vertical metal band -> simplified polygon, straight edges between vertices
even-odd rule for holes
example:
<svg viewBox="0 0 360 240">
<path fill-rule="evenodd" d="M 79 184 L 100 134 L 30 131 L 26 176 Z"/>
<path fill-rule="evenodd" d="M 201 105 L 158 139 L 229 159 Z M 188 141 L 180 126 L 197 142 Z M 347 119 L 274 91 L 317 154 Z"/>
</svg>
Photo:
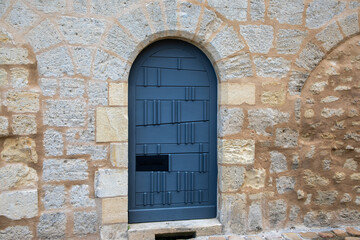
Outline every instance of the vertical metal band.
<svg viewBox="0 0 360 240">
<path fill-rule="evenodd" d="M 180 192 L 181 190 L 181 172 L 178 171 L 177 174 L 177 191 Z"/>
<path fill-rule="evenodd" d="M 158 68 L 157 71 L 157 86 L 160 87 L 161 85 L 161 68 Z"/>
</svg>

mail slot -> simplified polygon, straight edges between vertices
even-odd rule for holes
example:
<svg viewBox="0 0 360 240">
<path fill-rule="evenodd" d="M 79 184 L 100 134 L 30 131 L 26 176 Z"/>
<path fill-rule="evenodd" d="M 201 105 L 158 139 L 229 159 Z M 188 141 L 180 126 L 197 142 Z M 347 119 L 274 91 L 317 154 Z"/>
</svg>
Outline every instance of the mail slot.
<svg viewBox="0 0 360 240">
<path fill-rule="evenodd" d="M 167 155 L 147 155 L 145 156 L 136 156 L 136 171 L 168 171 L 169 169 L 169 156 Z"/>
</svg>

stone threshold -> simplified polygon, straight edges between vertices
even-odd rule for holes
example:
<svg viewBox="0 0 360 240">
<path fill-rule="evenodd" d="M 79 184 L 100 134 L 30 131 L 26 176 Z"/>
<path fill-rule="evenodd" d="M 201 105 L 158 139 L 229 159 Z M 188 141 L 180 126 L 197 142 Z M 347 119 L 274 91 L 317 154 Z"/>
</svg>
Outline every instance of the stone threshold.
<svg viewBox="0 0 360 240">
<path fill-rule="evenodd" d="M 177 221 L 159 222 L 143 223 L 133 224 L 129 224 L 128 237 L 129 240 L 154 240 L 156 234 L 171 234 L 182 233 L 195 232 L 197 237 L 204 236 L 218 235 L 222 234 L 222 225 L 217 218 L 212 219 L 190 220 Z"/>
</svg>

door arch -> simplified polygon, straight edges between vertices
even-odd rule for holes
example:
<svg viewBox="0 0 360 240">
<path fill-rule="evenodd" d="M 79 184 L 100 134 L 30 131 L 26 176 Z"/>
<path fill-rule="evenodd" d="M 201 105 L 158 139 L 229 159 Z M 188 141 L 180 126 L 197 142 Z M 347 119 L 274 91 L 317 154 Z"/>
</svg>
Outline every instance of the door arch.
<svg viewBox="0 0 360 240">
<path fill-rule="evenodd" d="M 213 68 L 207 57 L 196 47 L 186 42 L 178 40 L 161 40 L 150 45 L 141 52 L 131 68 L 129 80 L 129 223 L 176 220 L 210 218 L 216 217 L 217 181 L 217 79 Z"/>
</svg>

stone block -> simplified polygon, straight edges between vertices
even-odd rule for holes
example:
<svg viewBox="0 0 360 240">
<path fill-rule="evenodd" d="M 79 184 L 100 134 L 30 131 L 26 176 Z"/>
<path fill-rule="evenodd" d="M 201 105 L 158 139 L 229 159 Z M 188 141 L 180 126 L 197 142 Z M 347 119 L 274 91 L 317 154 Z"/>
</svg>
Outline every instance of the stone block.
<svg viewBox="0 0 360 240">
<path fill-rule="evenodd" d="M 299 134 L 296 130 L 288 128 L 277 128 L 276 131 L 275 146 L 286 148 L 293 148 L 297 146 L 298 145 L 297 143 Z"/>
<path fill-rule="evenodd" d="M 9 135 L 8 124 L 9 126 L 8 122 L 8 118 L 6 117 L 0 116 L 0 136 L 2 137 L 7 136 Z"/>
<path fill-rule="evenodd" d="M 259 168 L 261 169 L 255 169 L 247 170 L 245 173 L 245 182 L 244 187 L 249 187 L 255 189 L 259 189 L 264 188 L 265 182 L 265 175 L 266 177 L 265 169 Z"/>
<path fill-rule="evenodd" d="M 322 59 L 325 55 L 325 53 L 316 45 L 312 43 L 308 43 L 301 53 L 300 53 L 299 57 L 296 61 L 296 65 L 310 71 L 314 70 L 314 69 Z"/>
<path fill-rule="evenodd" d="M 13 134 L 18 135 L 25 135 L 36 134 L 37 132 L 37 128 L 36 119 L 35 115 L 13 115 L 12 119 L 13 119 L 12 125 L 13 133 Z"/>
<path fill-rule="evenodd" d="M 85 109 L 86 105 L 85 100 L 76 99 L 72 100 L 46 100 L 44 104 L 44 108 L 45 108 L 43 116 L 43 121 L 44 125 L 54 126 L 59 127 L 77 127 L 84 126 L 86 114 Z"/>
<path fill-rule="evenodd" d="M 200 15 L 201 11 L 201 7 L 200 5 L 196 5 L 189 2 L 181 2 L 180 5 L 179 9 L 179 13 L 180 19 L 179 18 L 180 25 L 179 30 L 181 31 L 180 35 L 181 34 L 187 37 L 191 37 L 194 35 L 197 28 Z"/>
<path fill-rule="evenodd" d="M 126 197 L 117 197 L 113 198 L 103 198 L 102 201 L 102 224 L 126 223 L 128 222 L 128 198 Z"/>
<path fill-rule="evenodd" d="M 108 153 L 108 147 L 104 145 L 72 145 L 68 144 L 67 147 L 66 154 L 71 156 L 78 155 L 90 155 L 90 159 L 93 160 L 103 160 L 107 159 Z"/>
<path fill-rule="evenodd" d="M 117 167 L 127 168 L 128 166 L 128 143 L 111 143 L 110 146 L 110 161 L 112 165 L 112 166 Z"/>
<path fill-rule="evenodd" d="M 83 79 L 75 78 L 73 79 L 60 79 L 59 83 L 60 89 L 60 97 L 63 98 L 79 98 L 83 97 L 85 90 L 85 86 L 84 81 Z"/>
<path fill-rule="evenodd" d="M 90 198 L 89 195 L 89 186 L 87 185 L 75 185 L 71 187 L 70 196 L 70 202 L 73 207 L 95 207 L 95 200 Z M 104 211 L 103 208 L 102 211 Z"/>
<path fill-rule="evenodd" d="M 309 76 L 309 74 L 307 73 L 297 71 L 293 71 L 290 76 L 290 80 L 288 86 L 290 95 L 300 95 L 303 87 L 305 83 Z"/>
<path fill-rule="evenodd" d="M 45 159 L 43 163 L 43 181 L 49 182 L 52 181 L 66 181 L 87 180 L 88 178 L 88 166 L 86 160 L 82 159 Z"/>
<path fill-rule="evenodd" d="M 109 83 L 109 105 L 115 106 L 113 105 L 122 106 L 127 106 L 128 104 L 128 86 L 127 82 L 122 82 L 118 83 Z"/>
<path fill-rule="evenodd" d="M 13 5 L 12 9 L 5 20 L 13 27 L 18 30 L 23 30 L 33 25 L 34 22 L 38 20 L 39 16 L 27 7 L 24 3 L 21 2 L 17 2 Z"/>
<path fill-rule="evenodd" d="M 283 58 L 269 58 L 259 57 L 254 59 L 257 74 L 259 77 L 274 78 L 281 78 L 286 77 L 290 69 L 290 62 Z"/>
<path fill-rule="evenodd" d="M 32 188 L 36 188 L 38 179 L 37 173 L 35 169 L 25 166 L 27 165 L 21 164 L 8 164 L 0 168 L 0 191 L 8 190 L 14 188 L 25 188 L 23 187 Z"/>
<path fill-rule="evenodd" d="M 216 14 L 215 12 L 209 9 L 205 8 L 204 13 L 201 19 L 200 26 L 200 27 L 197 33 L 196 38 L 198 38 L 200 43 L 204 42 L 209 39 L 210 36 L 219 29 L 223 22 Z"/>
<path fill-rule="evenodd" d="M 55 79 L 49 79 L 41 78 L 40 81 L 40 87 L 42 91 L 42 94 L 47 97 L 51 97 L 55 95 L 57 91 L 58 85 L 57 80 Z"/>
<path fill-rule="evenodd" d="M 246 103 L 250 105 L 254 105 L 255 103 L 255 84 L 251 83 L 242 84 L 238 83 L 222 83 L 220 86 L 220 98 L 221 104 L 232 105 L 240 105 Z"/>
<path fill-rule="evenodd" d="M 286 157 L 282 153 L 275 151 L 271 151 L 270 154 L 271 165 L 270 166 L 270 173 L 278 173 L 283 172 L 288 170 Z"/>
<path fill-rule="evenodd" d="M 66 8 L 66 0 L 54 0 L 50 1 L 36 0 L 29 0 L 30 3 L 38 10 L 45 13 L 64 13 L 64 12 Z"/>
<path fill-rule="evenodd" d="M 92 211 L 90 212 L 75 212 L 74 215 L 74 233 L 77 235 L 84 235 L 88 234 L 95 233 L 98 231 L 98 217 L 96 211 Z"/>
<path fill-rule="evenodd" d="M 329 206 L 334 204 L 337 199 L 338 193 L 338 191 L 334 191 L 335 190 L 331 191 L 317 191 L 317 195 L 315 199 L 315 204 L 318 205 Z"/>
<path fill-rule="evenodd" d="M 253 164 L 255 159 L 255 141 L 253 140 L 231 139 L 221 139 L 223 140 L 219 140 L 219 148 L 218 152 L 219 162 L 223 163 L 224 164 Z"/>
<path fill-rule="evenodd" d="M 225 16 L 230 20 L 245 21 L 247 20 L 248 1 L 242 0 L 237 1 L 225 0 L 221 1 L 213 0 L 208 0 L 208 5 L 213 8 L 220 13 Z"/>
<path fill-rule="evenodd" d="M 236 166 L 221 166 L 219 170 L 219 174 L 220 184 L 219 182 L 221 192 L 237 192 L 242 187 L 244 183 L 244 179 L 245 171 L 244 167 Z"/>
<path fill-rule="evenodd" d="M 280 54 L 296 54 L 299 50 L 302 43 L 307 34 L 305 31 L 303 31 L 292 29 L 280 29 L 278 30 L 277 39 L 277 52 Z"/>
<path fill-rule="evenodd" d="M 126 223 L 122 223 L 120 224 L 102 225 L 100 228 L 100 239 L 103 240 L 128 240 L 127 232 L 128 228 L 128 224 Z"/>
<path fill-rule="evenodd" d="M 109 78 L 115 81 L 124 78 L 126 69 L 126 63 L 122 60 L 107 53 L 101 50 L 97 50 L 95 57 L 94 64 L 93 74 L 95 79 L 106 80 Z M 116 43 L 117 45 L 121 45 L 121 43 L 117 42 Z M 130 47 L 127 45 L 123 45 L 125 46 Z M 120 37 L 118 40 L 121 39 Z"/>
<path fill-rule="evenodd" d="M 240 194 L 221 194 L 221 206 L 220 204 L 221 209 L 219 212 L 219 216 L 220 220 L 224 225 L 224 229 L 225 233 L 235 233 L 240 234 L 246 232 L 246 205 L 247 203 L 245 194 Z"/>
<path fill-rule="evenodd" d="M 107 82 L 89 82 L 88 85 L 87 92 L 90 106 L 104 105 L 108 105 L 108 86 Z"/>
<path fill-rule="evenodd" d="M 38 191 L 35 189 L 31 190 L 25 190 L 9 191 L 0 193 L 0 216 L 4 216 L 12 220 L 19 220 L 25 218 L 32 218 L 38 216 Z"/>
<path fill-rule="evenodd" d="M 316 36 L 317 40 L 323 42 L 323 47 L 328 51 L 332 48 L 336 46 L 341 40 L 342 42 L 343 37 L 338 26 L 336 22 L 327 26 L 323 31 L 319 32 Z"/>
<path fill-rule="evenodd" d="M 177 27 L 177 20 L 178 16 L 177 11 L 177 1 L 175 0 L 164 0 L 165 14 L 166 23 L 169 31 L 176 31 Z"/>
<path fill-rule="evenodd" d="M 33 48 L 35 52 L 48 48 L 61 42 L 61 38 L 57 31 L 56 30 L 54 25 L 48 20 L 44 20 L 27 34 L 27 40 L 28 38 L 30 44 Z"/>
<path fill-rule="evenodd" d="M 128 174 L 127 170 L 113 169 L 99 169 L 95 174 L 95 196 L 98 197 L 102 198 L 107 197 L 111 197 L 124 196 L 128 194 Z"/>
<path fill-rule="evenodd" d="M 3 149 L 1 153 L 1 156 L 2 160 L 9 162 L 18 162 L 31 163 L 29 162 L 37 163 L 38 159 L 37 153 L 36 150 L 36 145 L 34 140 L 30 138 L 26 137 L 22 137 L 18 138 L 7 138 L 4 143 L 3 145 Z"/>
<path fill-rule="evenodd" d="M 6 64 L 4 65 L 21 64 L 27 64 L 34 63 L 34 60 L 30 59 L 29 60 L 28 51 L 26 48 L 18 48 L 4 47 L 0 47 L 0 63 L 1 65 Z"/>
<path fill-rule="evenodd" d="M 276 184 L 277 190 L 279 194 L 284 194 L 289 192 L 294 191 L 294 189 L 296 181 L 295 177 L 287 176 L 282 176 L 276 179 Z"/>
<path fill-rule="evenodd" d="M 84 76 L 90 76 L 91 68 L 91 64 L 93 59 L 92 54 L 93 50 L 89 48 L 81 47 L 74 47 L 70 49 L 73 57 L 73 59 L 75 66 L 75 72 Z"/>
<path fill-rule="evenodd" d="M 38 112 L 39 110 L 39 94 L 34 92 L 27 92 L 9 91 L 7 94 L 6 99 L 6 103 L 8 110 L 8 111 L 20 113 L 29 112 Z"/>
<path fill-rule="evenodd" d="M 46 185 L 44 186 L 43 187 L 44 195 L 42 199 L 43 204 L 46 210 L 52 209 L 63 208 L 65 203 L 65 189 L 64 185 Z"/>
<path fill-rule="evenodd" d="M 70 75 L 68 76 L 74 75 L 74 67 L 68 51 L 66 47 L 62 46 L 56 48 L 37 55 L 36 57 L 38 62 L 38 70 L 40 75 L 47 77 L 61 77 L 65 75 Z"/>
<path fill-rule="evenodd" d="M 250 57 L 251 56 L 247 53 L 243 53 L 243 52 L 231 57 L 227 58 L 219 62 L 218 63 L 219 69 L 221 69 L 220 73 L 220 77 L 221 81 L 226 81 L 230 79 L 239 78 L 249 77 L 253 76 L 252 65 Z"/>
<path fill-rule="evenodd" d="M 127 28 L 130 33 L 140 42 L 146 40 L 152 33 L 152 32 L 146 17 L 140 8 L 135 8 L 124 14 L 121 14 L 118 18 L 119 23 L 126 28 Z"/>
<path fill-rule="evenodd" d="M 161 6 L 159 2 L 150 2 L 146 4 L 146 9 L 148 14 L 149 14 L 152 25 L 155 30 L 155 32 L 159 33 L 164 31 L 165 29 L 164 15 L 163 17 Z"/>
<path fill-rule="evenodd" d="M 138 0 L 126 1 L 116 1 L 110 2 L 106 0 L 92 0 L 91 3 L 91 13 L 94 13 L 98 15 L 113 16 L 119 15 L 119 13 L 130 7 L 135 4 L 138 3 Z"/>
<path fill-rule="evenodd" d="M 326 86 L 328 86 L 328 81 L 318 81 L 320 82 L 316 82 L 311 85 L 309 90 L 310 90 L 311 93 L 315 95 L 319 94 L 324 91 Z"/>
<path fill-rule="evenodd" d="M 248 229 L 251 231 L 261 231 L 263 228 L 263 224 L 262 222 L 263 218 L 262 211 L 262 207 L 260 203 L 258 202 L 252 202 L 249 209 L 248 222 Z"/>
<path fill-rule="evenodd" d="M 321 116 L 325 118 L 330 118 L 335 116 L 339 117 L 343 115 L 346 112 L 341 108 L 336 109 L 330 108 L 323 108 L 321 112 Z"/>
<path fill-rule="evenodd" d="M 263 91 L 261 95 L 261 102 L 264 104 L 273 105 L 271 106 L 279 105 L 283 105 L 285 102 L 286 96 L 286 92 L 282 87 L 280 91 Z"/>
<path fill-rule="evenodd" d="M 348 158 L 350 159 L 346 159 L 343 167 L 350 170 L 355 171 L 357 171 L 358 166 L 358 162 L 353 159 L 354 158 Z"/>
<path fill-rule="evenodd" d="M 296 221 L 300 212 L 300 207 L 296 206 L 298 205 L 295 205 L 291 206 L 289 214 L 289 220 L 292 222 Z"/>
<path fill-rule="evenodd" d="M 236 32 L 232 27 L 228 26 L 223 29 L 211 40 L 210 45 L 217 51 L 214 61 L 224 58 L 237 52 L 244 48 L 244 44 L 242 42 L 239 38 Z"/>
<path fill-rule="evenodd" d="M 350 36 L 359 32 L 358 14 L 356 13 L 355 13 L 339 20 L 339 23 L 341 27 L 343 32 L 346 36 Z"/>
<path fill-rule="evenodd" d="M 281 199 L 279 200 L 271 201 L 268 203 L 269 209 L 269 222 L 271 227 L 274 228 L 278 227 L 279 225 L 283 224 L 286 219 L 287 211 L 287 205 L 285 200 Z"/>
<path fill-rule="evenodd" d="M 290 114 L 289 113 L 281 112 L 277 110 L 269 108 L 265 108 L 267 109 L 260 109 L 248 110 L 248 115 L 249 123 L 248 128 L 254 130 L 255 130 L 258 135 L 271 136 L 273 135 L 272 130 L 269 134 L 267 131 L 270 127 L 272 129 L 276 124 L 288 122 Z"/>
<path fill-rule="evenodd" d="M 333 219 L 332 215 L 328 212 L 318 211 L 313 211 L 306 213 L 306 215 L 304 217 L 304 225 L 307 227 L 326 227 L 330 226 Z"/>
<path fill-rule="evenodd" d="M 7 227 L 7 228 L 0 231 L 1 240 L 13 240 L 18 239 L 27 240 L 31 240 L 33 239 L 33 235 L 28 226 L 10 226 L 12 227 Z"/>
<path fill-rule="evenodd" d="M 264 0 L 251 0 L 250 3 L 250 13 L 251 21 L 264 21 L 265 11 L 265 4 Z"/>
<path fill-rule="evenodd" d="M 242 108 L 236 108 L 220 107 L 220 110 L 218 114 L 218 136 L 222 137 L 228 135 L 237 134 L 241 132 L 243 124 L 244 118 L 244 113 Z"/>
<path fill-rule="evenodd" d="M 39 224 L 38 222 L 37 229 L 37 237 L 41 239 L 65 239 L 66 231 L 66 227 L 67 221 L 65 213 L 43 213 L 40 217 Z"/>
<path fill-rule="evenodd" d="M 11 79 L 10 77 L 12 87 L 17 89 L 26 88 L 28 85 L 29 70 L 22 68 L 11 68 L 10 73 L 11 71 Z"/>
<path fill-rule="evenodd" d="M 302 19 L 304 8 L 304 1 L 302 0 L 270 0 L 270 2 L 268 12 L 268 16 L 272 19 L 276 19 L 279 23 L 284 24 L 297 25 L 301 25 L 302 23 Z"/>
<path fill-rule="evenodd" d="M 249 47 L 250 52 L 255 53 L 268 53 L 271 48 L 273 47 L 274 31 L 273 27 L 268 25 L 259 25 L 261 26 L 253 25 L 240 25 L 240 32 Z"/>
<path fill-rule="evenodd" d="M 96 141 L 99 142 L 125 141 L 127 141 L 128 137 L 128 118 L 127 107 L 98 107 L 96 113 Z"/>
<path fill-rule="evenodd" d="M 338 15 L 344 11 L 346 7 L 346 3 L 341 1 L 333 0 L 314 0 L 314 1 L 310 3 L 306 11 L 306 26 L 311 29 L 315 29 L 319 28 L 330 21 L 331 19 L 337 15 Z"/>
<path fill-rule="evenodd" d="M 73 11 L 80 14 L 84 14 L 87 13 L 87 1 L 85 0 L 74 0 L 73 3 Z"/>
<path fill-rule="evenodd" d="M 63 155 L 64 143 L 62 133 L 57 131 L 53 129 L 47 129 L 44 133 L 44 138 L 43 143 L 44 141 L 45 155 L 48 156 L 59 156 Z"/>
<path fill-rule="evenodd" d="M 0 68 L 0 87 L 4 87 L 8 86 L 8 75 L 5 69 Z M 1 40 L 1 36 L 0 34 L 0 38 Z"/>
<path fill-rule="evenodd" d="M 10 2 L 8 1 L 1 1 L 0 4 L 0 17 L 4 16 L 3 15 L 6 11 L 10 4 Z"/>
</svg>

